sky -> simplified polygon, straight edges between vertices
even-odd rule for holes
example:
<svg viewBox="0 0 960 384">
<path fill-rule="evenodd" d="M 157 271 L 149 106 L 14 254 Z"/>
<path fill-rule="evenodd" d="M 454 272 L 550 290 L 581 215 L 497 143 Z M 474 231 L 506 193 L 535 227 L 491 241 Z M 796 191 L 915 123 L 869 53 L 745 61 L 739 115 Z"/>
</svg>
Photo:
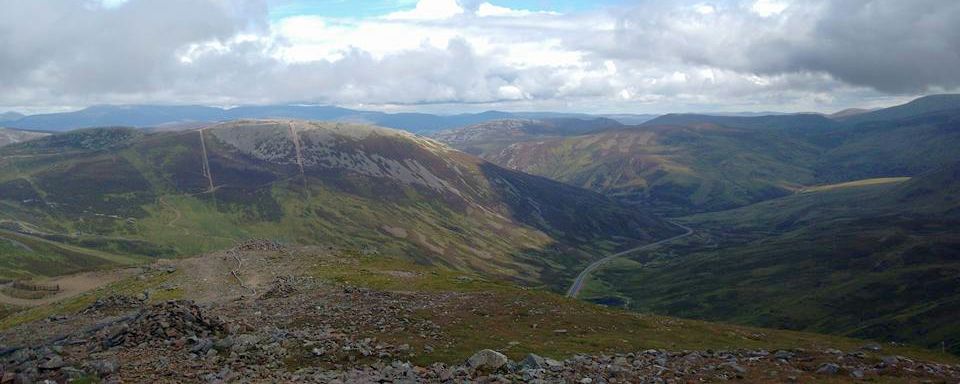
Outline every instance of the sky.
<svg viewBox="0 0 960 384">
<path fill-rule="evenodd" d="M 634 113 L 749 111 L 835 111 L 850 107 L 890 106 L 924 94 L 958 92 L 960 81 L 960 0 L 731 0 L 701 1 L 605 0 L 312 0 L 0 0 L 0 111 L 31 113 L 70 110 L 98 104 L 195 104 L 221 106 L 264 104 L 327 104 L 375 110 L 450 113 L 488 110 Z"/>
</svg>

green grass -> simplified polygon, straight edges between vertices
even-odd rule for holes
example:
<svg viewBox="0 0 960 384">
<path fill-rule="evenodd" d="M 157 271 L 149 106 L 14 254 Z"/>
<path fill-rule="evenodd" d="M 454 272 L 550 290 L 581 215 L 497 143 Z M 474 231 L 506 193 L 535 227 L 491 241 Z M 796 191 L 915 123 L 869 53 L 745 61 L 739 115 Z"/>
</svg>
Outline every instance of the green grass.
<svg viewBox="0 0 960 384">
<path fill-rule="evenodd" d="M 851 188 L 875 185 L 886 184 L 901 183 L 910 180 L 910 177 L 889 177 L 887 178 L 879 178 L 856 180 L 848 182 L 833 184 L 822 185 L 805 187 L 799 190 L 800 193 L 820 192 L 844 188 Z"/>
<path fill-rule="evenodd" d="M 631 309 L 709 320 L 882 339 L 938 348 L 943 341 L 952 352 L 960 353 L 960 328 L 950 319 L 960 316 L 960 262 L 955 256 L 960 253 L 960 236 L 956 231 L 960 221 L 942 215 L 952 206 L 940 203 L 951 189 L 936 191 L 932 197 L 917 195 L 915 186 L 942 185 L 927 182 L 926 176 L 888 183 L 863 182 L 854 187 L 824 188 L 734 210 L 686 217 L 683 221 L 698 231 L 695 236 L 652 252 L 631 256 L 632 263 L 622 263 L 597 271 L 585 290 L 583 298 L 627 297 Z"/>
<path fill-rule="evenodd" d="M 198 131 L 144 135 L 126 130 L 87 130 L 62 136 L 56 135 L 23 145 L 0 149 L 0 189 L 13 193 L 0 195 L 0 219 L 38 227 L 51 234 L 44 239 L 62 249 L 93 255 L 104 264 L 128 264 L 127 257 L 141 262 L 156 257 L 189 256 L 224 248 L 250 237 L 269 238 L 283 243 L 367 248 L 421 262 L 516 279 L 531 284 L 565 285 L 580 267 L 603 254 L 639 241 L 662 236 L 671 230 L 661 221 L 631 211 L 597 194 L 503 169 L 454 153 L 436 152 L 400 136 L 370 136 L 357 143 L 349 139 L 331 141 L 332 149 L 347 154 L 370 150 L 371 156 L 415 162 L 458 192 L 444 192 L 383 177 L 364 176 L 355 172 L 319 167 L 308 169 L 306 190 L 298 170 L 282 161 L 262 161 L 222 140 L 232 128 L 208 132 L 206 146 L 216 190 L 207 192 L 209 180 L 201 173 L 202 155 Z M 56 269 L 40 263 L 0 264 L 0 273 L 47 275 L 96 267 L 92 265 Z M 257 128 L 283 157 L 283 144 L 291 146 L 286 129 L 266 126 Z M 70 264 L 70 255 L 52 254 L 57 263 Z M 406 236 L 391 235 L 387 228 L 400 228 Z M 56 148 L 70 149 L 62 154 L 50 155 Z"/>
<path fill-rule="evenodd" d="M 157 272 L 149 275 L 145 279 L 129 278 L 104 286 L 88 292 L 47 305 L 24 309 L 20 309 L 14 312 L 10 312 L 7 316 L 0 318 L 0 329 L 7 329 L 24 324 L 44 319 L 51 316 L 73 314 L 85 309 L 99 298 L 115 294 L 120 295 L 137 296 L 145 290 L 150 289 L 154 292 L 149 299 L 153 303 L 183 298 L 184 293 L 182 289 L 167 290 L 161 289 L 155 289 L 174 277 L 176 273 Z"/>
<path fill-rule="evenodd" d="M 801 139 L 776 130 L 765 131 L 726 129 L 687 129 L 676 127 L 642 127 L 564 138 L 545 139 L 520 144 L 498 152 L 490 159 L 499 164 L 509 164 L 522 170 L 598 191 L 668 215 L 676 215 L 733 208 L 788 194 L 795 186 L 813 182 L 816 175 L 802 164 L 811 164 L 823 150 Z"/>
<path fill-rule="evenodd" d="M 119 265 L 131 265 L 141 263 L 147 260 L 143 257 L 120 255 L 110 253 L 47 240 L 37 237 L 8 231 L 0 230 L 0 252 L 4 256 L 0 260 L 0 277 L 11 278 L 25 278 L 33 276 L 53 276 L 100 268 L 111 267 Z M 11 240 L 19 244 L 15 245 Z"/>
<path fill-rule="evenodd" d="M 421 266 L 400 260 L 345 254 L 340 259 L 356 259 L 358 264 L 321 265 L 313 272 L 318 276 L 340 282 L 386 291 L 478 294 L 443 313 L 420 311 L 416 316 L 437 323 L 444 333 L 453 340 L 450 346 L 433 345 L 435 352 L 416 355 L 414 362 L 424 364 L 436 361 L 461 362 L 479 349 L 490 348 L 501 350 L 514 359 L 522 359 L 527 352 L 564 359 L 576 353 L 592 353 L 633 351 L 654 348 L 681 350 L 763 348 L 772 350 L 780 348 L 835 348 L 843 350 L 856 350 L 864 344 L 864 340 L 799 332 L 764 329 L 643 314 L 595 305 L 564 297 L 544 290 L 526 288 L 442 268 Z M 885 354 L 893 353 L 941 361 L 955 361 L 954 357 L 916 347 L 894 347 L 883 350 Z M 419 351 L 427 342 L 413 334 L 382 335 L 395 343 L 409 344 Z M 557 329 L 565 329 L 568 333 L 556 334 Z M 511 342 L 520 343 L 510 347 Z"/>
</svg>

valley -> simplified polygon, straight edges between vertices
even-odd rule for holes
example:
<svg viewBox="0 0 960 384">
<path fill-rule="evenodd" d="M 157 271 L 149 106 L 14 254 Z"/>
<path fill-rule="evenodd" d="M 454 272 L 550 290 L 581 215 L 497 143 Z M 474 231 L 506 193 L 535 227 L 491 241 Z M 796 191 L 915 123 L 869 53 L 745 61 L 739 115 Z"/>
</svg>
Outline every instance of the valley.
<svg viewBox="0 0 960 384">
<path fill-rule="evenodd" d="M 951 324 L 938 321 L 958 309 L 957 237 L 957 158 L 960 100 L 954 94 L 922 98 L 901 106 L 832 118 L 816 115 L 787 115 L 748 117 L 693 115 L 664 115 L 638 126 L 613 127 L 588 133 L 508 139 L 516 134 L 495 134 L 487 127 L 471 137 L 469 126 L 450 144 L 460 148 L 491 148 L 480 154 L 497 164 L 593 189 L 631 205 L 669 217 L 696 230 L 696 234 L 658 248 L 616 255 L 581 273 L 588 276 L 581 296 L 594 302 L 677 316 L 902 341 L 960 351 L 960 334 Z M 926 156 L 912 155 L 921 147 Z"/>
<path fill-rule="evenodd" d="M 597 1 L 575 0 L 189 0 L 5 0 L 0 9 L 0 384 L 232 383 L 435 384 L 960 383 L 960 70 L 960 0 L 839 0 Z"/>
<path fill-rule="evenodd" d="M 429 292 L 427 302 L 414 304 L 433 324 L 465 324 L 475 320 L 438 318 L 435 311 L 477 312 L 441 298 L 462 295 L 460 285 L 416 276 L 454 276 L 453 281 L 483 285 L 467 292 L 532 292 L 560 323 L 527 337 L 503 329 L 504 353 L 521 344 L 524 351 L 562 357 L 564 353 L 617 353 L 617 337 L 592 331 L 559 344 L 548 340 L 586 326 L 581 311 L 630 329 L 649 327 L 627 319 L 628 313 L 662 314 L 661 322 L 719 321 L 681 337 L 677 331 L 616 336 L 632 348 L 695 349 L 708 362 L 712 348 L 781 348 L 814 363 L 793 367 L 793 375 L 821 377 L 833 351 L 859 355 L 854 338 L 886 341 L 883 348 L 913 345 L 957 353 L 960 331 L 949 319 L 957 315 L 960 242 L 955 230 L 960 224 L 960 168 L 948 148 L 956 143 L 959 108 L 896 114 L 899 120 L 870 119 L 871 114 L 890 115 L 887 109 L 829 118 L 814 115 L 740 116 L 666 115 L 634 127 L 603 119 L 554 118 L 492 121 L 438 133 L 432 138 L 366 125 L 281 119 L 233 121 L 191 129 L 148 131 L 130 128 L 81 129 L 0 147 L 0 279 L 59 288 L 50 294 L 9 286 L 0 291 L 4 314 L 0 330 L 63 315 L 60 332 L 76 333 L 93 320 L 76 311 L 96 300 L 121 295 L 128 311 L 178 311 L 189 308 L 166 300 L 182 299 L 212 307 L 229 317 L 254 321 L 229 302 L 261 303 L 278 290 L 317 292 L 358 284 L 375 290 Z M 445 348 L 377 332 L 375 339 L 428 351 L 408 356 L 418 364 L 456 364 L 486 345 L 469 332 L 445 330 L 452 337 Z M 784 380 L 782 367 L 761 378 L 754 364 L 714 374 L 689 367 L 680 377 Z M 505 297 L 471 297 L 494 330 Z M 843 374 L 902 378 L 905 372 L 856 364 L 839 366 Z M 231 360 L 244 377 L 294 378 L 276 369 L 250 371 L 250 363 Z M 557 361 L 563 375 L 604 375 L 573 360 Z M 293 319 L 309 316 L 284 299 L 269 305 Z M 280 355 L 289 368 L 311 358 L 284 346 Z M 926 148 L 928 157 L 905 159 L 896 155 L 905 146 Z M 908 346 L 900 353 L 938 360 L 946 356 Z M 732 331 L 763 335 L 729 339 Z M 585 302 L 559 300 L 558 292 Z M 126 368 L 151 369 L 139 362 Z M 736 352 L 723 358 L 740 361 Z"/>
<path fill-rule="evenodd" d="M 145 258 L 191 255 L 222 248 L 246 237 L 269 236 L 289 243 L 350 245 L 393 254 L 406 254 L 423 262 L 487 272 L 526 281 L 565 285 L 567 276 L 602 253 L 674 232 L 670 225 L 642 213 L 626 209 L 601 195 L 507 170 L 400 131 L 343 124 L 323 124 L 287 121 L 242 121 L 191 131 L 148 134 L 128 129 L 82 130 L 0 149 L 6 170 L 0 177 L 0 190 L 4 190 L 2 218 L 11 222 L 26 222 L 44 232 L 48 240 L 91 245 L 101 251 L 131 252 Z M 25 268 L 1 271 L 11 277 L 45 273 L 49 266 L 31 268 L 29 257 L 23 255 Z M 69 268 L 55 253 L 38 257 Z M 18 156 L 48 154 L 43 161 Z M 587 209 L 593 213 L 584 220 L 580 218 Z"/>
</svg>

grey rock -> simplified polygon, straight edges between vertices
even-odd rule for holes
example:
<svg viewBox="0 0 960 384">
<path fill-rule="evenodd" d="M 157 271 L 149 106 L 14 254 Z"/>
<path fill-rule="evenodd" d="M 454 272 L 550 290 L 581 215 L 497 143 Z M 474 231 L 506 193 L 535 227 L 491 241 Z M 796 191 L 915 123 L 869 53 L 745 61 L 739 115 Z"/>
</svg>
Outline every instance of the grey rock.
<svg viewBox="0 0 960 384">
<path fill-rule="evenodd" d="M 728 368 L 733 371 L 739 374 L 747 373 L 746 372 L 747 370 L 741 366 L 734 362 L 727 362 L 729 363 L 724 363 L 720 365 L 720 366 Z"/>
<path fill-rule="evenodd" d="M 195 344 L 190 348 L 190 353 L 195 353 L 199 355 L 203 355 L 213 348 L 214 344 L 212 340 L 205 338 L 194 338 L 193 340 Z"/>
<path fill-rule="evenodd" d="M 467 360 L 467 365 L 474 370 L 495 371 L 507 364 L 509 360 L 506 356 L 501 353 L 489 349 L 485 349 L 476 353 Z"/>
<path fill-rule="evenodd" d="M 230 336 L 217 340 L 213 345 L 213 348 L 219 351 L 225 351 L 229 350 L 235 344 L 235 340 Z"/>
<path fill-rule="evenodd" d="M 882 348 L 880 344 L 876 343 L 869 343 L 865 345 L 861 348 L 861 349 L 869 351 L 878 351 L 882 350 Z"/>
<path fill-rule="evenodd" d="M 115 373 L 119 370 L 119 363 L 114 359 L 104 359 L 102 360 L 96 360 L 89 364 L 90 369 L 96 374 L 101 377 L 109 376 Z"/>
<path fill-rule="evenodd" d="M 538 355 L 530 353 L 520 363 L 521 368 L 526 369 L 542 369 L 546 368 L 546 363 L 544 358 Z"/>
<path fill-rule="evenodd" d="M 816 373 L 821 374 L 831 375 L 835 375 L 839 373 L 840 368 L 837 364 L 831 363 L 824 363 L 817 369 Z"/>
<path fill-rule="evenodd" d="M 883 365 L 886 366 L 891 366 L 896 365 L 899 361 L 899 359 L 895 356 L 883 356 L 881 360 Z"/>
<path fill-rule="evenodd" d="M 548 370 L 555 372 L 561 371 L 563 368 L 563 363 L 559 362 L 559 361 L 547 358 L 544 361 Z"/>
<path fill-rule="evenodd" d="M 38 365 L 38 368 L 42 369 L 51 370 L 60 369 L 66 365 L 62 358 L 57 355 L 50 355 L 45 361 Z"/>
<path fill-rule="evenodd" d="M 525 382 L 529 382 L 540 379 L 545 375 L 545 370 L 541 369 L 528 369 L 522 369 L 522 377 Z"/>
<path fill-rule="evenodd" d="M 779 350 L 773 354 L 774 358 L 784 360 L 788 360 L 792 359 L 795 355 L 791 352 L 783 350 Z"/>
</svg>

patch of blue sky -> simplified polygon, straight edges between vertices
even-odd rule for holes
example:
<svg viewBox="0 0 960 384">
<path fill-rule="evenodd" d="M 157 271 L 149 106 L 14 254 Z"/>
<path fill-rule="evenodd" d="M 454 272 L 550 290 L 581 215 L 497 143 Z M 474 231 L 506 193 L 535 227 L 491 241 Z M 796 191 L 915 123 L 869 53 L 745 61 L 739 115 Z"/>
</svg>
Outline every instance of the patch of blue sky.
<svg viewBox="0 0 960 384">
<path fill-rule="evenodd" d="M 294 16 L 318 16 L 336 18 L 363 18 L 380 16 L 399 11 L 411 10 L 416 7 L 417 0 L 270 0 L 270 16 L 273 21 Z M 546 11 L 564 13 L 586 11 L 598 8 L 623 4 L 629 0 L 488 0 L 492 4 L 503 7 L 535 11 Z M 469 0 L 480 3 L 485 1 Z"/>
</svg>

